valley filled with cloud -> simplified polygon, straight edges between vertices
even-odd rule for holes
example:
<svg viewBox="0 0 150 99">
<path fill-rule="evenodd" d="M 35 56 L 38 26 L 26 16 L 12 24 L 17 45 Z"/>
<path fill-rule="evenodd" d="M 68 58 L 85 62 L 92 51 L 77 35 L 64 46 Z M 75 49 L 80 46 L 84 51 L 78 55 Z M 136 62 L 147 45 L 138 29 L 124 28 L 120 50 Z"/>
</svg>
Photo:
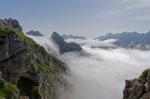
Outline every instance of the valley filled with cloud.
<svg viewBox="0 0 150 99">
<path fill-rule="evenodd" d="M 95 46 L 101 44 L 109 44 L 112 42 L 108 41 L 97 41 L 98 42 L 96 43 L 92 43 L 92 42 L 97 42 L 92 39 L 80 40 L 81 39 L 75 40 L 68 40 L 68 42 L 75 41 L 82 45 L 83 50 L 83 54 L 77 52 L 73 52 L 67 53 L 60 55 L 58 51 L 59 50 L 55 43 L 48 37 L 33 37 L 33 39 L 39 43 L 39 44 L 44 46 L 50 53 L 57 52 L 57 57 L 63 61 L 69 66 L 71 73 L 70 72 L 71 75 L 67 77 L 68 81 L 72 84 L 72 89 L 68 94 L 64 94 L 61 98 L 62 99 L 99 99 L 99 97 L 103 97 L 103 99 L 121 99 L 123 95 L 123 91 L 125 84 L 125 80 L 128 79 L 132 79 L 138 77 L 141 73 L 144 70 L 149 67 L 150 61 L 149 62 L 150 56 L 150 51 L 145 51 L 134 49 L 126 49 L 122 48 L 110 49 L 92 48 L 91 46 L 93 45 Z"/>
</svg>

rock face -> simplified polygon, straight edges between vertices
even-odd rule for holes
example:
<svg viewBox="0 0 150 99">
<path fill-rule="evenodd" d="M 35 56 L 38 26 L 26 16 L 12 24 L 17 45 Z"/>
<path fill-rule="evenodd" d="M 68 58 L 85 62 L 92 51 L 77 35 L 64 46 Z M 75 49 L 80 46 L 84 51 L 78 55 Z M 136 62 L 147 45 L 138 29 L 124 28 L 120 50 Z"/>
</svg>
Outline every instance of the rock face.
<svg viewBox="0 0 150 99">
<path fill-rule="evenodd" d="M 43 36 L 43 34 L 38 31 L 34 31 L 32 30 L 26 33 L 27 35 L 38 36 Z"/>
<path fill-rule="evenodd" d="M 59 89 L 61 88 L 66 89 L 69 85 L 67 81 L 64 77 L 67 73 L 67 68 L 66 64 L 62 62 L 53 56 L 52 56 L 46 52 L 44 48 L 38 45 L 31 39 L 27 37 L 22 33 L 22 29 L 18 21 L 11 19 L 7 19 L 3 20 L 0 20 L 0 99 L 58 99 L 59 95 Z"/>
<path fill-rule="evenodd" d="M 54 32 L 51 37 L 53 41 L 57 44 L 59 48 L 59 52 L 62 54 L 68 52 L 76 52 L 74 51 L 78 52 L 83 50 L 82 49 L 81 46 L 73 42 L 74 43 L 69 43 L 65 42 L 64 38 L 59 35 L 58 33 Z"/>
<path fill-rule="evenodd" d="M 0 18 L 0 23 L 1 27 L 4 27 L 8 29 L 14 29 L 18 31 L 22 31 L 22 27 L 20 26 L 18 21 L 10 18 L 8 19 L 1 20 Z"/>
<path fill-rule="evenodd" d="M 141 76 L 137 79 L 130 80 L 126 80 L 126 85 L 124 90 L 123 93 L 124 97 L 123 95 L 123 99 L 150 99 L 150 69 L 148 69 L 144 71 Z"/>
</svg>

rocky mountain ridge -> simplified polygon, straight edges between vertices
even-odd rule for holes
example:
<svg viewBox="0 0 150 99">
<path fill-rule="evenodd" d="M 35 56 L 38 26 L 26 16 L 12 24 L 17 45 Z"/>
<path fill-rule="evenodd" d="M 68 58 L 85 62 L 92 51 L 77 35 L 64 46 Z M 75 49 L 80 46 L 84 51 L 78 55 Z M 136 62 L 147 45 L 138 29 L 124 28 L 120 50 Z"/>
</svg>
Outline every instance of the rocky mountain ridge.
<svg viewBox="0 0 150 99">
<path fill-rule="evenodd" d="M 66 42 L 63 37 L 61 37 L 58 33 L 54 32 L 51 37 L 52 40 L 57 44 L 59 48 L 59 52 L 62 54 L 68 52 L 78 52 L 82 51 L 82 50 L 81 46 L 73 42 L 69 43 Z"/>
<path fill-rule="evenodd" d="M 66 64 L 61 61 L 53 56 L 46 52 L 45 49 L 37 44 L 32 39 L 25 36 L 22 31 L 22 28 L 17 20 L 11 19 L 6 19 L 4 20 L 0 20 L 0 99 L 58 99 L 59 95 L 59 90 L 57 90 L 61 88 L 63 89 L 67 89 L 69 85 L 67 81 L 64 77 L 67 73 L 67 68 Z"/>
</svg>

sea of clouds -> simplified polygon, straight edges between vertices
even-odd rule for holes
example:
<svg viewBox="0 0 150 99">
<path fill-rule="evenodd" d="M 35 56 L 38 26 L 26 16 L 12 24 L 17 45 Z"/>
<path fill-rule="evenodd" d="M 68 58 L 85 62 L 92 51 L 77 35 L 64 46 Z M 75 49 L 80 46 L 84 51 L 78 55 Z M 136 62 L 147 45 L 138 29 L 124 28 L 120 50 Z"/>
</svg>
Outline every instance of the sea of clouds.
<svg viewBox="0 0 150 99">
<path fill-rule="evenodd" d="M 103 42 L 99 41 L 94 41 L 94 39 L 90 39 L 82 40 L 83 41 L 78 40 L 78 43 L 82 44 L 84 42 L 82 46 L 83 50 L 87 53 L 87 55 L 83 55 L 76 53 L 68 53 L 61 55 L 59 53 L 58 48 L 49 37 L 32 37 L 33 39 L 43 46 L 51 53 L 56 53 L 57 57 L 66 63 L 69 67 L 72 75 L 67 78 L 73 86 L 72 90 L 71 92 L 67 94 L 62 96 L 61 99 L 122 99 L 124 86 L 125 86 L 125 80 L 128 79 L 132 79 L 138 77 L 142 72 L 142 71 L 150 66 L 150 51 L 145 51 L 126 49 L 121 48 L 115 49 L 109 49 L 91 48 L 93 43 L 95 47 L 96 45 L 94 44 L 100 44 Z M 109 41 L 105 42 L 104 43 L 104 44 L 109 42 L 110 43 Z M 72 40 L 68 41 L 69 42 L 74 41 Z"/>
</svg>

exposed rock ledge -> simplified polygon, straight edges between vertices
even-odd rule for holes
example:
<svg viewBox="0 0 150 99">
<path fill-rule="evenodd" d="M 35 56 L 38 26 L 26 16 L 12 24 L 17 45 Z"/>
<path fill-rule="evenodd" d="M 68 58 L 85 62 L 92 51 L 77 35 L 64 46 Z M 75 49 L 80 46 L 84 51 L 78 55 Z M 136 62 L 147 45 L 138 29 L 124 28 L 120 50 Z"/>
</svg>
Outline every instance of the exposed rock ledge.
<svg viewBox="0 0 150 99">
<path fill-rule="evenodd" d="M 0 99 L 58 99 L 59 95 L 59 90 L 57 90 L 61 88 L 64 89 L 68 88 L 69 85 L 67 81 L 64 77 L 65 76 L 67 72 L 67 68 L 66 64 L 62 62 L 53 56 L 52 56 L 46 52 L 44 48 L 38 45 L 31 39 L 27 37 L 22 33 L 22 29 L 18 21 L 11 19 L 6 19 L 4 20 L 0 20 Z"/>
<path fill-rule="evenodd" d="M 131 80 L 126 80 L 126 85 L 124 90 L 123 93 L 124 94 L 123 99 L 150 99 L 150 69 L 146 69 L 139 78 Z"/>
</svg>

